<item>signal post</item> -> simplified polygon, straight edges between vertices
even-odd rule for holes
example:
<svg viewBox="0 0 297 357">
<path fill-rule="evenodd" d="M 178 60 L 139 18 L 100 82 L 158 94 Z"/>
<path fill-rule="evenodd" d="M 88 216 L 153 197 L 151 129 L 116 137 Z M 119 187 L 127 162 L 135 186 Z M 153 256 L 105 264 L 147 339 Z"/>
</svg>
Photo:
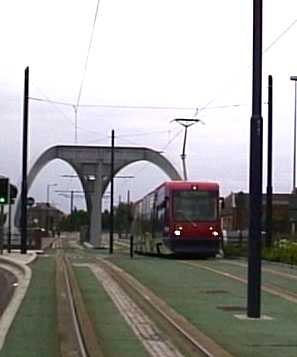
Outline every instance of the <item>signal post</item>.
<svg viewBox="0 0 297 357">
<path fill-rule="evenodd" d="M 4 209 L 4 205 L 10 204 L 10 188 L 9 179 L 7 178 L 0 178 L 0 252 L 1 256 L 3 254 L 4 236 L 4 228 L 3 230 L 5 220 Z"/>
</svg>

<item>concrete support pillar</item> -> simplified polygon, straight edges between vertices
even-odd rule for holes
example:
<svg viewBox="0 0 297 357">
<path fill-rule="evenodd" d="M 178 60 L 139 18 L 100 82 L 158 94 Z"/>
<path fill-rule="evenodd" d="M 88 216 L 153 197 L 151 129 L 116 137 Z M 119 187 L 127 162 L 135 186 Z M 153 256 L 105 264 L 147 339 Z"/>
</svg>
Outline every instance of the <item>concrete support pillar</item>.
<svg viewBox="0 0 297 357">
<path fill-rule="evenodd" d="M 96 179 L 92 183 L 92 190 L 88 194 L 90 198 L 91 203 L 90 224 L 90 243 L 95 247 L 93 248 L 98 248 L 102 247 L 102 231 L 101 226 L 102 226 L 101 222 L 102 188 L 102 175 L 101 162 L 97 166 Z"/>
</svg>

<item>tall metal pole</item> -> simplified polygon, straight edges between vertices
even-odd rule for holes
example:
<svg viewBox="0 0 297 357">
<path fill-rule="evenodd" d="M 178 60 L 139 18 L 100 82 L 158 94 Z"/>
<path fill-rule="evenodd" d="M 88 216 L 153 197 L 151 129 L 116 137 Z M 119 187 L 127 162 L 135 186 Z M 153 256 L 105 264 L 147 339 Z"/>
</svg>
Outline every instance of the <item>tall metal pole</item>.
<svg viewBox="0 0 297 357">
<path fill-rule="evenodd" d="M 55 184 L 47 184 L 47 203 L 46 220 L 46 229 L 48 233 L 50 225 L 49 222 L 49 220 L 50 216 L 49 218 L 50 208 L 50 187 L 53 186 L 57 186 L 56 182 Z"/>
<path fill-rule="evenodd" d="M 9 196 L 8 214 L 8 234 L 7 245 L 7 249 L 8 253 L 11 253 L 11 192 Z"/>
<path fill-rule="evenodd" d="M 27 163 L 28 141 L 28 119 L 29 97 L 29 67 L 26 67 L 25 71 L 24 86 L 24 93 L 23 116 L 23 138 L 22 161 L 22 181 L 21 202 L 21 254 L 27 254 Z"/>
<path fill-rule="evenodd" d="M 184 180 L 187 181 L 187 177 L 186 162 L 186 156 L 185 152 L 186 148 L 187 130 L 188 128 L 198 122 L 200 122 L 204 124 L 200 119 L 186 118 L 179 118 L 172 120 L 175 121 L 182 125 L 185 129 L 184 136 L 183 147 L 181 156 L 183 168 L 183 172 Z"/>
<path fill-rule="evenodd" d="M 70 192 L 70 214 L 74 213 L 73 212 L 74 198 L 74 192 L 72 189 Z"/>
<path fill-rule="evenodd" d="M 2 203 L 0 206 L 0 252 L 1 256 L 3 254 L 4 238 L 4 206 Z"/>
<path fill-rule="evenodd" d="M 50 184 L 47 184 L 47 204 L 49 204 L 49 199 L 50 193 L 49 192 L 50 188 Z"/>
<path fill-rule="evenodd" d="M 71 223 L 70 221 L 71 226 L 71 230 L 75 231 L 75 223 L 77 222 L 75 222 L 73 206 L 74 204 L 74 192 L 72 189 L 70 192 L 70 217 Z"/>
<path fill-rule="evenodd" d="M 266 236 L 265 243 L 266 247 L 271 247 L 272 243 L 272 158 L 273 144 L 272 146 L 273 138 L 273 83 L 273 79 L 270 74 L 268 77 L 268 131 L 267 168 L 267 180 L 266 203 Z"/>
<path fill-rule="evenodd" d="M 130 190 L 127 190 L 127 204 L 129 207 L 130 203 Z"/>
<path fill-rule="evenodd" d="M 50 203 L 49 205 L 50 189 L 50 184 L 47 184 L 47 199 L 46 204 L 47 202 L 46 207 L 46 231 L 48 235 L 49 229 L 49 209 Z"/>
<path fill-rule="evenodd" d="M 294 113 L 294 131 L 293 138 L 294 136 L 293 151 L 293 181 L 292 194 L 296 194 L 297 193 L 296 190 L 296 124 L 297 98 L 297 76 L 292 76 L 289 78 L 295 82 L 295 94 Z M 292 222 L 292 233 L 295 233 L 296 227 L 296 222 Z"/>
<path fill-rule="evenodd" d="M 249 226 L 248 257 L 248 283 L 247 314 L 249 318 L 260 318 L 261 292 L 261 230 L 262 208 L 262 185 L 263 137 L 263 120 L 261 115 L 262 87 L 262 9 L 263 7 L 262 0 L 253 0 L 253 75 L 252 98 L 252 112 L 250 132 L 250 164 L 249 205 L 250 209 Z"/>
<path fill-rule="evenodd" d="M 294 135 L 293 160 L 293 182 L 292 193 L 296 192 L 295 191 L 296 185 L 296 113 L 297 91 L 297 77 L 291 77 L 291 79 L 295 81 L 295 97 L 294 116 Z"/>
<path fill-rule="evenodd" d="M 78 137 L 77 133 L 78 129 L 77 131 L 78 127 L 77 125 L 78 121 L 78 106 L 74 105 L 73 108 L 74 108 L 75 118 L 75 128 L 74 139 L 74 143 L 77 144 L 78 142 Z"/>
<path fill-rule="evenodd" d="M 46 204 L 47 202 L 46 207 L 46 231 L 48 235 L 49 229 L 49 209 L 50 203 L 49 205 L 50 193 L 50 184 L 47 184 L 47 199 Z"/>
<path fill-rule="evenodd" d="M 110 234 L 109 249 L 109 253 L 112 254 L 113 252 L 113 243 L 114 223 L 114 209 L 113 211 L 114 199 L 114 130 L 112 130 L 111 137 L 111 170 L 110 174 L 111 176 L 111 185 L 110 192 L 111 190 L 110 197 Z"/>
<path fill-rule="evenodd" d="M 183 165 L 183 170 L 184 180 L 187 181 L 187 177 L 186 164 L 185 160 L 186 156 L 185 152 L 186 146 L 187 132 L 188 126 L 184 126 L 185 129 L 184 136 L 183 148 L 181 156 L 182 161 Z"/>
</svg>

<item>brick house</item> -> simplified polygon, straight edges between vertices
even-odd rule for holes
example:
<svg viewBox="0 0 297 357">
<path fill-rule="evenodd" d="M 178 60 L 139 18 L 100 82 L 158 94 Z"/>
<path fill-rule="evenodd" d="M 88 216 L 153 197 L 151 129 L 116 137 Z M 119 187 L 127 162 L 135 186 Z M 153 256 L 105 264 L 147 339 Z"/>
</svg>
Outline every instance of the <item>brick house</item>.
<svg viewBox="0 0 297 357">
<path fill-rule="evenodd" d="M 223 229 L 227 231 L 247 231 L 249 224 L 249 194 L 242 192 L 235 193 L 231 192 L 224 200 L 224 207 L 221 212 L 221 220 Z M 290 232 L 291 228 L 290 217 L 290 203 L 294 195 L 283 193 L 274 193 L 272 200 L 272 222 L 273 220 L 272 228 L 273 232 Z M 262 213 L 263 230 L 265 230 L 266 204 L 266 194 L 263 194 L 262 202 L 263 214 Z"/>
<path fill-rule="evenodd" d="M 45 229 L 45 231 L 49 231 L 56 230 L 59 222 L 64 217 L 64 213 L 60 210 L 53 206 L 47 203 L 36 203 L 35 205 L 29 208 L 27 212 L 28 220 L 28 227 L 37 227 Z"/>
</svg>

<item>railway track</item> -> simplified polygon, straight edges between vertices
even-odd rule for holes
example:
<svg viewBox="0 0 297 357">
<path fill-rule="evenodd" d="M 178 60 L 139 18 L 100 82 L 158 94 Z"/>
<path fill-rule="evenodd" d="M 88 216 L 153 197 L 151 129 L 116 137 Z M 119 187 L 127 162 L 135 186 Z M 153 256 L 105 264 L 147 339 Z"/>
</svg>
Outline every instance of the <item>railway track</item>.
<svg viewBox="0 0 297 357">
<path fill-rule="evenodd" d="M 200 331 L 158 297 L 129 274 L 106 259 L 98 258 L 90 260 L 90 263 L 78 263 L 74 265 L 89 267 L 109 295 L 115 305 L 128 323 L 135 334 L 140 340 L 149 354 L 154 357 L 180 357 L 185 356 L 206 357 L 230 357 L 232 355 Z M 71 335 L 69 331 L 61 347 L 63 357 L 78 356 L 104 356 L 104 351 L 101 350 L 90 322 L 87 316 L 87 323 L 83 322 L 86 314 L 82 298 L 76 284 L 70 261 L 66 256 L 61 242 L 56 241 L 57 253 L 57 268 L 60 272 L 60 280 L 65 280 L 63 289 L 58 286 L 58 290 L 62 296 L 60 306 L 71 306 L 71 318 L 63 310 L 58 311 L 60 318 L 60 335 L 65 336 L 65 326 L 69 325 L 71 319 L 72 323 Z M 92 332 L 84 333 L 87 329 Z M 65 302 L 66 297 L 70 303 Z"/>
<path fill-rule="evenodd" d="M 60 341 L 61 357 L 102 357 L 104 356 L 99 345 L 92 325 L 88 315 L 70 263 L 67 257 L 64 255 L 63 250 L 60 250 L 56 258 L 56 281 L 57 291 L 58 313 L 58 326 Z M 61 240 L 57 247 L 62 248 Z"/>
<path fill-rule="evenodd" d="M 297 304 L 297 293 L 289 290 L 280 285 L 278 285 L 275 283 L 267 283 L 262 285 L 262 290 L 271 294 L 278 297 L 293 303 Z M 228 271 L 224 271 L 223 269 L 216 269 L 198 261 L 188 260 L 190 261 L 178 260 L 180 263 L 203 269 L 207 270 L 230 279 L 237 281 L 243 284 L 247 284 L 247 279 L 241 277 L 235 274 Z M 268 274 L 294 281 L 297 281 L 297 275 L 290 274 L 286 272 L 278 271 L 271 268 L 266 267 L 262 267 L 262 272 Z M 236 266 L 246 269 L 248 265 L 244 262 L 236 262 L 231 260 L 227 260 L 218 260 L 223 263 Z M 128 243 L 121 242 L 117 242 L 117 244 L 123 247 L 128 247 Z"/>
<path fill-rule="evenodd" d="M 297 280 L 297 275 L 290 274 L 286 272 L 277 271 L 273 269 L 265 267 L 262 266 L 261 271 L 262 269 L 262 272 L 270 273 L 270 274 L 286 278 L 292 280 Z M 224 262 L 231 265 L 235 265 L 240 267 L 247 268 L 248 266 L 248 264 L 244 262 L 237 262 L 230 260 L 224 260 Z M 277 264 L 279 263 L 274 263 Z"/>
<path fill-rule="evenodd" d="M 244 278 L 235 273 L 231 273 L 227 270 L 222 269 L 222 267 L 218 268 L 212 267 L 200 261 L 190 260 L 178 260 L 178 262 L 183 264 L 210 271 L 214 273 L 233 280 L 246 285 L 248 283 L 246 278 Z M 282 285 L 275 282 L 269 282 L 271 283 L 266 283 L 261 286 L 262 291 L 266 292 L 276 297 L 283 299 L 292 303 L 297 304 L 297 293 L 290 290 Z M 269 267 L 262 267 L 262 272 L 266 274 L 290 280 L 295 281 L 297 280 L 297 276 L 289 273 L 275 270 Z M 224 259 L 218 261 L 222 263 L 240 267 L 247 270 L 247 263 L 243 262 L 237 262 L 230 260 Z M 123 247 L 128 245 L 125 243 L 118 243 Z"/>
<path fill-rule="evenodd" d="M 246 285 L 248 282 L 246 278 L 243 278 L 234 273 L 230 273 L 229 271 L 225 270 L 220 267 L 220 269 L 212 267 L 200 262 L 194 261 L 181 261 L 181 263 L 194 267 L 210 271 L 216 274 L 224 277 L 241 283 Z M 274 283 L 265 283 L 267 284 L 262 284 L 261 289 L 266 292 L 290 302 L 297 304 L 297 294 L 285 288 Z M 284 277 L 289 279 L 296 280 L 296 276 L 289 274 L 281 272 L 275 271 L 271 269 L 264 268 L 263 271 L 270 274 L 277 276 Z M 221 261 L 224 263 L 232 265 L 236 265 L 240 267 L 246 268 L 248 264 L 239 263 L 228 261 Z"/>
<path fill-rule="evenodd" d="M 180 350 L 182 354 L 189 356 L 204 356 L 213 357 L 217 356 L 224 357 L 230 357 L 231 355 L 220 346 L 201 332 L 180 315 L 172 309 L 162 300 L 155 295 L 130 275 L 123 270 L 106 260 L 100 259 L 97 264 L 128 294 L 139 307 L 143 311 L 155 321 L 168 336 L 169 338 L 174 344 Z M 153 354 L 153 356 L 165 356 L 165 354 L 160 353 L 158 354 Z"/>
</svg>

